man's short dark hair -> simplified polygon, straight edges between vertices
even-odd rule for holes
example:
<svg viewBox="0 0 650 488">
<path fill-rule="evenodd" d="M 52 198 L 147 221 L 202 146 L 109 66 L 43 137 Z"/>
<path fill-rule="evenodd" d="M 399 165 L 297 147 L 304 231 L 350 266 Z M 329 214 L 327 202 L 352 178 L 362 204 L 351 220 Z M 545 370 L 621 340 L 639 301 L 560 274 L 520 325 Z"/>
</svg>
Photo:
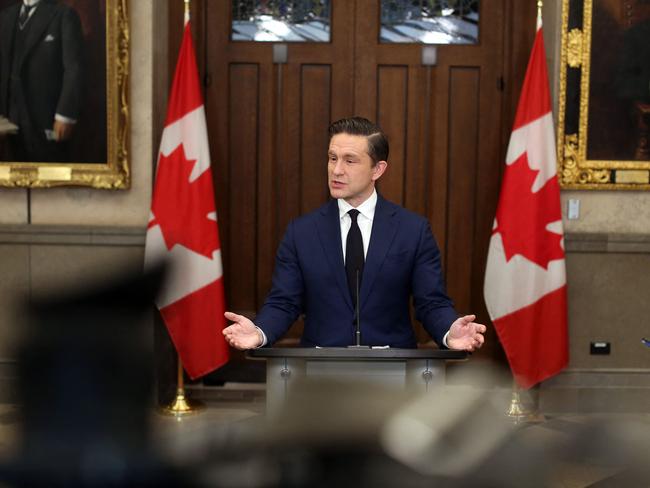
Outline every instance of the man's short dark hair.
<svg viewBox="0 0 650 488">
<path fill-rule="evenodd" d="M 374 166 L 380 161 L 387 161 L 389 150 L 389 145 L 387 137 L 381 128 L 376 124 L 362 117 L 351 117 L 338 120 L 332 123 L 328 129 L 330 141 L 334 135 L 343 133 L 353 135 L 366 136 L 368 143 L 368 153 L 372 160 Z"/>
</svg>

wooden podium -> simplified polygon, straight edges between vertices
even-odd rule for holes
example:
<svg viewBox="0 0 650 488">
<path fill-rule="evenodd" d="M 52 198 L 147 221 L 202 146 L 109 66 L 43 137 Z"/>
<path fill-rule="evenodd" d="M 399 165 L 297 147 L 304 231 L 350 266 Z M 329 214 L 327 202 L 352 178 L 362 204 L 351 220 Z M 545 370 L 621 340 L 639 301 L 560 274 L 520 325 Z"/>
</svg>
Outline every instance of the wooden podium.
<svg viewBox="0 0 650 488">
<path fill-rule="evenodd" d="M 248 358 L 267 360 L 266 385 L 266 400 L 267 414 L 274 414 L 282 407 L 293 384 L 304 379 L 334 379 L 345 381 L 377 382 L 385 386 L 392 386 L 403 389 L 408 388 L 415 391 L 425 392 L 434 387 L 444 385 L 446 360 L 465 360 L 469 354 L 464 351 L 425 349 L 401 349 L 387 348 L 365 349 L 343 348 L 261 348 L 248 351 Z"/>
</svg>

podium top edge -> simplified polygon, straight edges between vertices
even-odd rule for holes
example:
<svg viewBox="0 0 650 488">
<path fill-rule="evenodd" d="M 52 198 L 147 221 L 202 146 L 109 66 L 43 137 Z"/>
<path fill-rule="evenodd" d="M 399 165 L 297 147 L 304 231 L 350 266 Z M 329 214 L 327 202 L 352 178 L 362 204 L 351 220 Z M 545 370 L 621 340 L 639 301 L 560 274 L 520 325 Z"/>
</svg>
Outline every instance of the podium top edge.
<svg viewBox="0 0 650 488">
<path fill-rule="evenodd" d="M 247 356 L 252 359 L 283 358 L 330 359 L 369 360 L 367 359 L 389 360 L 424 359 L 447 360 L 465 360 L 471 355 L 466 351 L 427 349 L 401 349 L 397 348 L 375 349 L 350 349 L 343 347 L 313 348 L 276 348 L 270 347 L 255 349 L 247 351 Z"/>
</svg>

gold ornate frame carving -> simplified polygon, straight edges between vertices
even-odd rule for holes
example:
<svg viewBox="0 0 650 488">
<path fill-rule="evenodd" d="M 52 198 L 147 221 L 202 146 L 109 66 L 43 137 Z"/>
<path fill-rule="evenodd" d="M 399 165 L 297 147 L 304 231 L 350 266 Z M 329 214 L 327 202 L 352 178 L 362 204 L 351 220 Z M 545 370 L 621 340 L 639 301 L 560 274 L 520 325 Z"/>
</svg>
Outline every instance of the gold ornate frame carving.
<svg viewBox="0 0 650 488">
<path fill-rule="evenodd" d="M 609 127 L 594 116 L 600 99 L 593 95 L 597 90 L 590 91 L 593 83 L 605 83 L 591 70 L 595 62 L 598 67 L 604 65 L 603 59 L 609 59 L 597 48 L 592 50 L 594 37 L 600 24 L 594 24 L 594 2 L 599 9 L 604 3 L 597 0 L 562 0 L 562 35 L 558 124 L 558 173 L 563 189 L 650 190 L 650 161 L 637 156 L 638 150 L 630 158 L 628 149 L 621 151 L 614 147 L 608 157 L 598 157 L 602 150 L 593 151 L 588 136 L 598 128 L 592 124 L 600 124 L 600 135 Z M 608 138 L 594 138 L 600 148 L 609 143 Z M 604 18 L 610 13 L 598 11 L 596 19 Z M 611 157 L 617 150 L 623 157 Z M 633 3 L 633 0 L 621 1 L 621 10 L 624 3 Z M 616 22 L 610 15 L 607 21 Z M 616 124 L 616 119 L 606 123 Z M 611 100 L 605 100 L 606 104 L 612 104 Z M 595 58 L 602 54 L 603 58 Z M 647 132 L 645 142 L 647 148 Z"/>
<path fill-rule="evenodd" d="M 128 93 L 129 67 L 129 39 L 128 0 L 106 0 L 106 94 L 106 160 L 101 162 L 67 162 L 63 163 L 37 162 L 0 162 L 0 187 L 17 187 L 40 188 L 63 186 L 80 186 L 114 190 L 130 188 L 129 145 L 129 116 Z"/>
</svg>

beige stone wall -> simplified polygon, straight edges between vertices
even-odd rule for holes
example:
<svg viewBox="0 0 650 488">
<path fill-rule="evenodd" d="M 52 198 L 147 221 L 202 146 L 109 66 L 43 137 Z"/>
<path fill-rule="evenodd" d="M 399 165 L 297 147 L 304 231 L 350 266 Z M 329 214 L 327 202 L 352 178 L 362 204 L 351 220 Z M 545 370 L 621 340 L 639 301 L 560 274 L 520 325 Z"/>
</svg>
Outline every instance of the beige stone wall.
<svg viewBox="0 0 650 488">
<path fill-rule="evenodd" d="M 568 242 L 567 265 L 570 330 L 570 368 L 650 368 L 650 350 L 641 343 L 641 338 L 650 336 L 650 325 L 645 318 L 650 310 L 648 295 L 650 287 L 650 236 L 634 236 L 630 234 L 586 235 L 581 234 Z M 611 343 L 611 354 L 604 356 L 590 354 L 590 341 L 602 341 Z"/>
<path fill-rule="evenodd" d="M 144 228 L 130 226 L 126 227 L 69 226 L 55 225 L 50 226 L 16 224 L 0 226 L 0 265 L 2 269 L 2 278 L 0 282 L 0 401 L 15 401 L 15 363 L 27 317 L 28 305 L 31 301 L 93 288 L 104 285 L 128 273 L 132 275 L 140 273 L 142 269 L 144 242 Z"/>
<path fill-rule="evenodd" d="M 28 194 L 27 190 L 19 189 L 10 189 L 0 188 L 0 208 L 2 209 L 0 212 L 0 224 L 7 224 L 26 223 L 28 218 Z"/>
<path fill-rule="evenodd" d="M 0 282 L 0 360 L 14 358 L 16 334 L 22 327 L 25 308 L 30 300 L 77 290 L 84 290 L 127 273 L 137 273 L 142 269 L 144 232 L 133 228 L 103 228 L 101 233 L 78 227 L 42 226 L 11 226 L 0 229 L 0 253 L 2 257 L 3 278 Z"/>
<path fill-rule="evenodd" d="M 580 218 L 576 220 L 565 220 L 565 232 L 601 232 L 634 233 L 646 234 L 650 233 L 650 192 L 630 191 L 562 191 L 562 197 L 564 213 L 566 214 L 567 202 L 569 198 L 580 200 Z"/>
</svg>

